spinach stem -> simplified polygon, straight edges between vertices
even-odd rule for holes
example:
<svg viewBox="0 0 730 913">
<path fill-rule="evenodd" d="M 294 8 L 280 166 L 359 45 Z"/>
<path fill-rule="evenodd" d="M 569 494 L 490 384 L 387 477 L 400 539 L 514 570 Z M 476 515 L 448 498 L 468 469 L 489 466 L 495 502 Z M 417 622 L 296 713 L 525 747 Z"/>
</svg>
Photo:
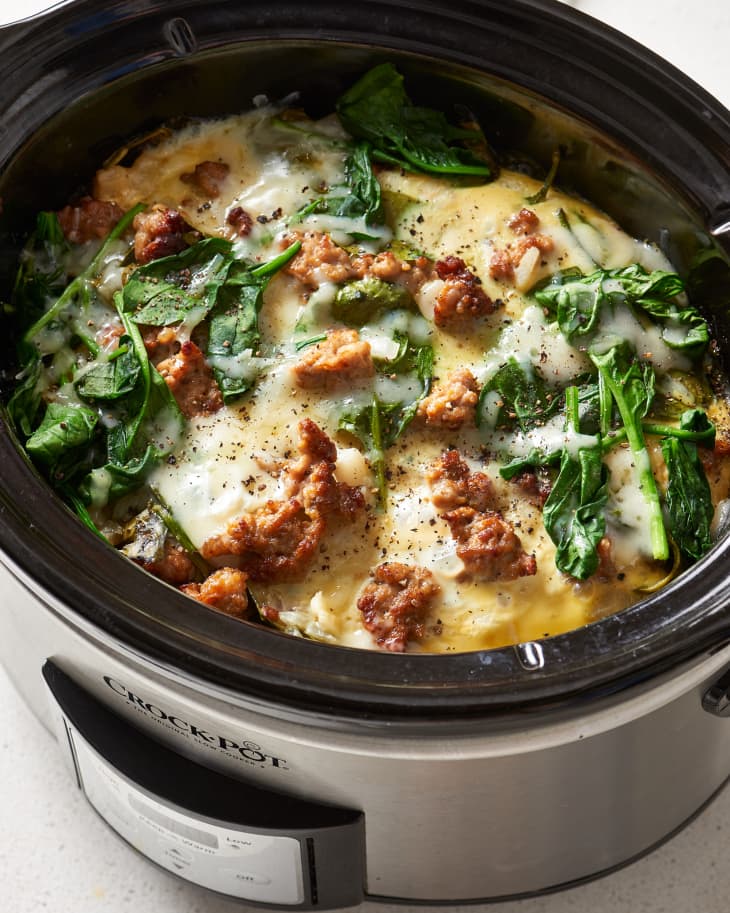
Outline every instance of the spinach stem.
<svg viewBox="0 0 730 913">
<path fill-rule="evenodd" d="M 138 434 L 147 410 L 151 389 L 151 369 L 148 356 L 140 331 L 129 315 L 124 312 L 121 293 L 115 295 L 114 302 L 126 333 L 130 338 L 136 356 L 140 365 L 140 375 L 142 380 L 143 390 L 142 406 L 139 410 L 131 426 L 131 434 L 126 438 L 125 455 L 128 455 Z"/>
<path fill-rule="evenodd" d="M 295 241 L 280 254 L 276 257 L 250 270 L 251 277 L 259 277 L 273 275 L 294 257 L 301 248 L 301 241 Z"/>
<path fill-rule="evenodd" d="M 669 546 L 657 486 L 652 471 L 641 422 L 637 420 L 626 399 L 621 384 L 617 383 L 608 370 L 599 362 L 593 358 L 619 410 L 638 474 L 639 486 L 649 511 L 649 522 L 650 538 L 653 557 L 657 560 L 666 560 L 669 556 Z"/>
<path fill-rule="evenodd" d="M 546 199 L 549 192 L 555 179 L 561 158 L 561 149 L 559 145 L 552 151 L 551 166 L 541 187 L 536 193 L 526 197 L 525 200 L 529 205 L 535 205 L 542 202 Z"/>
<path fill-rule="evenodd" d="M 711 446 L 716 433 L 714 426 L 702 431 L 694 431 L 669 425 L 646 422 L 641 422 L 643 433 L 665 437 L 672 437 L 694 443 Z M 627 433 L 625 428 L 620 428 L 601 436 L 604 453 L 610 450 L 627 439 Z"/>
<path fill-rule="evenodd" d="M 370 429 L 372 441 L 372 459 L 378 486 L 379 496 L 381 508 L 384 509 L 387 505 L 387 487 L 385 473 L 385 463 L 382 439 L 382 432 L 380 418 L 380 403 L 376 395 L 372 401 L 371 412 L 371 427 Z"/>
<path fill-rule="evenodd" d="M 90 263 L 79 275 L 75 277 L 62 293 L 51 308 L 36 321 L 25 334 L 25 340 L 29 341 L 50 322 L 58 316 L 66 305 L 78 294 L 82 294 L 90 281 L 97 275 L 103 259 L 112 243 L 124 233 L 131 224 L 135 216 L 146 208 L 145 204 L 140 203 L 124 214 L 111 231 Z"/>
<path fill-rule="evenodd" d="M 185 530 L 179 522 L 157 488 L 150 486 L 150 490 L 156 502 L 151 508 L 162 520 L 169 532 L 180 544 L 188 554 L 193 564 L 205 579 L 210 573 L 210 568 L 203 558 Z"/>
<path fill-rule="evenodd" d="M 579 433 L 580 418 L 579 411 L 579 392 L 577 386 L 568 386 L 565 391 L 566 416 L 567 430 L 575 433 Z"/>
</svg>

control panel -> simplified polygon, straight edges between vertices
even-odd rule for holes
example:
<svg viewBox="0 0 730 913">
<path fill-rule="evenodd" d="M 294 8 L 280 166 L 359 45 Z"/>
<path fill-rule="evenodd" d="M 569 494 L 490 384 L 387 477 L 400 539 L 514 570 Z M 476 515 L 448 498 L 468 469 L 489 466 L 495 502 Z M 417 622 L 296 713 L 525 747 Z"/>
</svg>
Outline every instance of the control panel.
<svg viewBox="0 0 730 913">
<path fill-rule="evenodd" d="M 90 696 L 50 660 L 42 670 L 57 712 L 59 741 L 67 746 L 80 789 L 103 819 L 135 849 L 162 867 L 191 882 L 223 894 L 259 904 L 300 909 L 341 907 L 358 903 L 363 899 L 364 859 L 363 813 L 259 788 L 199 765 L 150 738 Z"/>
</svg>

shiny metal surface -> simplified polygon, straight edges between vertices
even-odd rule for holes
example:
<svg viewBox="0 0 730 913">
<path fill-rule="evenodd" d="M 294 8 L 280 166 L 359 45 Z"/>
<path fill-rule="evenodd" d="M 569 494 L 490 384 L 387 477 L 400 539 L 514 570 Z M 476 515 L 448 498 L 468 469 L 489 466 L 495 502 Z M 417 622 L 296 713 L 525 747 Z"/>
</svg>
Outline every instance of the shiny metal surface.
<svg viewBox="0 0 730 913">
<path fill-rule="evenodd" d="M 372 895 L 409 900 L 446 901 L 501 897 L 546 889 L 616 865 L 649 847 L 688 818 L 730 774 L 730 729 L 724 721 L 701 710 L 701 696 L 710 679 L 730 664 L 730 646 L 632 696 L 555 723 L 546 715 L 543 724 L 511 732 L 491 733 L 488 719 L 457 736 L 442 737 L 436 724 L 430 736 L 409 737 L 390 728 L 345 732 L 294 723 L 238 707 L 185 686 L 155 665 L 135 662 L 85 633 L 81 635 L 15 581 L 2 580 L 13 607 L 2 614 L 0 658 L 34 711 L 48 720 L 46 696 L 36 671 L 49 656 L 81 685 L 148 734 L 197 762 L 278 791 L 364 810 L 367 839 L 367 892 Z"/>
</svg>

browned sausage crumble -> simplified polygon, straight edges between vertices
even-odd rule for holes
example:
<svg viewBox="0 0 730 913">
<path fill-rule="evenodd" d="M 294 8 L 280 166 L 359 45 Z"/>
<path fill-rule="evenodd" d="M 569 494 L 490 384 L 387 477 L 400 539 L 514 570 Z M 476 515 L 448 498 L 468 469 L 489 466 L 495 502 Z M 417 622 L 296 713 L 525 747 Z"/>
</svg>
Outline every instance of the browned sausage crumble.
<svg viewBox="0 0 730 913">
<path fill-rule="evenodd" d="M 456 450 L 449 450 L 431 466 L 427 474 L 427 479 L 432 488 L 431 501 L 447 523 L 456 542 L 456 553 L 465 565 L 460 577 L 484 580 L 513 580 L 519 577 L 535 575 L 537 569 L 536 558 L 525 553 L 512 525 L 494 507 L 494 491 L 492 483 L 485 474 L 471 471 Z"/>
<path fill-rule="evenodd" d="M 316 388 L 323 389 L 331 389 L 345 386 L 360 379 L 372 377 L 375 371 L 371 354 L 370 343 L 360 339 L 357 331 L 349 329 L 336 329 L 327 332 L 327 338 L 307 348 L 293 369 L 297 384 L 306 389 Z"/>
<path fill-rule="evenodd" d="M 182 586 L 181 590 L 187 595 L 210 607 L 229 615 L 241 618 L 250 616 L 247 586 L 247 575 L 239 569 L 224 567 L 213 572 L 201 583 L 189 583 Z"/>
<path fill-rule="evenodd" d="M 133 227 L 135 231 L 134 246 L 135 260 L 141 264 L 177 253 L 189 246 L 193 230 L 178 211 L 171 209 L 160 204 L 158 204 L 139 214 L 133 219 Z"/>
<path fill-rule="evenodd" d="M 364 505 L 364 498 L 359 490 L 337 480 L 334 474 L 336 451 L 334 444 L 311 419 L 305 419 L 298 425 L 301 437 L 299 447 L 301 456 L 284 467 L 286 500 L 270 500 L 258 509 L 244 514 L 229 525 L 225 533 L 207 540 L 201 548 L 201 554 L 208 560 L 235 556 L 236 564 L 255 581 L 294 580 L 303 575 L 312 560 L 331 520 L 351 520 Z"/>
<path fill-rule="evenodd" d="M 460 368 L 452 372 L 436 387 L 434 391 L 422 400 L 418 408 L 418 416 L 428 424 L 454 431 L 466 424 L 473 425 L 475 421 L 476 407 L 479 396 L 479 387 L 471 371 L 465 368 Z"/>
<path fill-rule="evenodd" d="M 219 410 L 223 404 L 223 398 L 212 371 L 203 353 L 194 342 L 187 340 L 180 345 L 179 351 L 158 364 L 157 369 L 169 387 L 183 414 L 188 418 L 213 413 Z"/>
<path fill-rule="evenodd" d="M 374 569 L 372 582 L 367 584 L 358 600 L 358 608 L 362 615 L 364 627 L 373 635 L 378 646 L 393 652 L 404 652 L 409 641 L 417 641 L 424 636 L 429 611 L 441 590 L 428 569 L 395 562 L 385 562 Z"/>
<path fill-rule="evenodd" d="M 463 259 L 453 256 L 435 262 L 435 269 L 438 277 L 444 281 L 444 286 L 438 295 L 434 311 L 434 320 L 437 326 L 442 327 L 449 326 L 491 314 L 495 309 L 495 304 L 484 291 L 477 276 L 468 269 Z"/>
<path fill-rule="evenodd" d="M 209 198 L 217 198 L 220 194 L 220 185 L 229 174 L 230 168 L 226 163 L 207 160 L 196 165 L 194 171 L 189 173 L 184 173 L 180 176 L 182 181 L 193 186 L 200 192 Z"/>
<path fill-rule="evenodd" d="M 114 202 L 102 201 L 95 199 L 90 196 L 84 196 L 76 206 L 68 205 L 57 213 L 59 223 L 67 240 L 76 244 L 105 238 L 123 215 L 121 208 Z"/>
</svg>

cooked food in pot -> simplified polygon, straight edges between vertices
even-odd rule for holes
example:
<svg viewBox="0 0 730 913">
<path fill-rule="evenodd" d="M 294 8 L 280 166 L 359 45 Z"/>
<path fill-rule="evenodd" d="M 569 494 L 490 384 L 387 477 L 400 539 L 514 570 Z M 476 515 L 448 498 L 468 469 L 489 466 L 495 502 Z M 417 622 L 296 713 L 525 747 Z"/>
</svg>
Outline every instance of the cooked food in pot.
<svg viewBox="0 0 730 913">
<path fill-rule="evenodd" d="M 478 123 L 411 104 L 398 71 L 388 64 L 374 68 L 340 98 L 334 114 L 314 121 L 301 110 L 260 99 L 249 113 L 162 130 L 129 145 L 97 172 L 88 193 L 56 213 L 43 212 L 24 250 L 10 304 L 21 332 L 19 381 L 7 408 L 30 457 L 86 524 L 141 567 L 213 609 L 321 641 L 386 651 L 441 652 L 488 648 L 562 633 L 619 610 L 658 588 L 710 549 L 730 482 L 730 433 L 725 380 L 713 359 L 710 331 L 671 264 L 655 245 L 631 238 L 593 205 L 558 190 L 560 149 L 545 181 L 499 166 Z"/>
</svg>

